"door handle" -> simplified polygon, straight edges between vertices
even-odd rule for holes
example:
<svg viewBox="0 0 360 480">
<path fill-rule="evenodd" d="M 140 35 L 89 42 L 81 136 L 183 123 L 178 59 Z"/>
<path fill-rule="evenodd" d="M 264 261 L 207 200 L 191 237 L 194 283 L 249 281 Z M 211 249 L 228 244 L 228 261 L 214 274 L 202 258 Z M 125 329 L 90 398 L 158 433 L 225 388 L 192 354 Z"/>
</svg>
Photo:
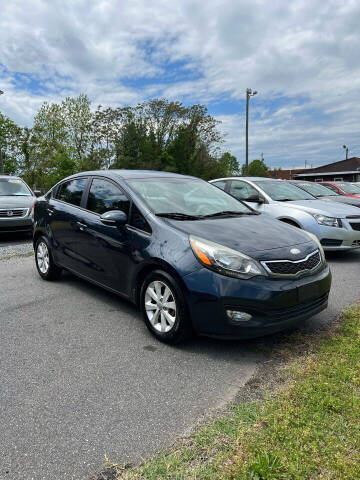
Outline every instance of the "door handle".
<svg viewBox="0 0 360 480">
<path fill-rule="evenodd" d="M 78 221 L 75 223 L 80 227 L 78 228 L 82 231 L 86 229 L 87 227 L 87 225 Z"/>
</svg>

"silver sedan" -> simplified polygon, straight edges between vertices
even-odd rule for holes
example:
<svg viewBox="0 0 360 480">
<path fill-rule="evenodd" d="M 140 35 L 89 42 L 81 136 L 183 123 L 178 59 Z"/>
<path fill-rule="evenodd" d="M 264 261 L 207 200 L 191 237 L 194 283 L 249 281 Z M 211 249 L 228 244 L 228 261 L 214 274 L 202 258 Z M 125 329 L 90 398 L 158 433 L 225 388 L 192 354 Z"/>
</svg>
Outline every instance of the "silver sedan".
<svg viewBox="0 0 360 480">
<path fill-rule="evenodd" d="M 0 233 L 25 232 L 32 232 L 33 225 L 32 214 L 32 207 L 36 199 L 35 195 L 23 180 L 18 177 L 13 176 L 1 175 L 0 178 Z"/>
<path fill-rule="evenodd" d="M 317 199 L 310 194 L 287 181 L 258 177 L 234 177 L 212 180 L 211 183 L 231 194 L 238 199 L 243 201 L 256 210 L 272 217 L 310 232 L 317 236 L 325 250 L 348 250 L 360 247 L 360 216 L 359 209 L 353 206 L 329 202 Z"/>
</svg>

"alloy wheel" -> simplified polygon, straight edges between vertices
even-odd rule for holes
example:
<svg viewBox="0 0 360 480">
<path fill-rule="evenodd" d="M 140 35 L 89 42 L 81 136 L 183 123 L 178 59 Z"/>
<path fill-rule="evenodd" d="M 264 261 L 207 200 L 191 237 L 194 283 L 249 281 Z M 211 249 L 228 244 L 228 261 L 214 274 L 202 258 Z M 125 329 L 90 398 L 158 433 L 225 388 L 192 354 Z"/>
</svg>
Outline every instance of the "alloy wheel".
<svg viewBox="0 0 360 480">
<path fill-rule="evenodd" d="M 46 274 L 48 272 L 50 263 L 49 252 L 48 248 L 45 242 L 44 243 L 43 241 L 38 244 L 36 256 L 39 269 L 42 274 Z"/>
<path fill-rule="evenodd" d="M 147 288 L 145 294 L 145 309 L 147 317 L 154 329 L 162 333 L 167 333 L 173 328 L 176 320 L 176 303 L 174 295 L 172 291 L 167 284 L 159 280 L 157 280 L 150 283 Z"/>
</svg>

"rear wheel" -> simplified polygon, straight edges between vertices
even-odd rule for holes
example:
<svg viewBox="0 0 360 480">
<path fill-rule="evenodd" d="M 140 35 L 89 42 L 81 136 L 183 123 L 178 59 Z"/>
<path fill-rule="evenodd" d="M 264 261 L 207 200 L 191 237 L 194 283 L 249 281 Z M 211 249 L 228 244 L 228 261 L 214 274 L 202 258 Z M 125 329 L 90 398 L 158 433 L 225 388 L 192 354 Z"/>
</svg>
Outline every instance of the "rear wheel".
<svg viewBox="0 0 360 480">
<path fill-rule="evenodd" d="M 62 269 L 54 264 L 48 240 L 43 236 L 37 240 L 35 248 L 35 259 L 36 265 L 38 272 L 43 279 L 48 280 L 55 280 L 59 278 L 61 274 Z"/>
<path fill-rule="evenodd" d="M 143 283 L 140 296 L 141 308 L 146 325 L 152 334 L 161 341 L 172 344 L 176 344 L 184 341 L 191 335 L 192 331 L 191 323 L 188 316 L 185 301 L 181 290 L 173 278 L 169 276 L 166 272 L 156 271 L 148 275 L 145 279 Z"/>
</svg>

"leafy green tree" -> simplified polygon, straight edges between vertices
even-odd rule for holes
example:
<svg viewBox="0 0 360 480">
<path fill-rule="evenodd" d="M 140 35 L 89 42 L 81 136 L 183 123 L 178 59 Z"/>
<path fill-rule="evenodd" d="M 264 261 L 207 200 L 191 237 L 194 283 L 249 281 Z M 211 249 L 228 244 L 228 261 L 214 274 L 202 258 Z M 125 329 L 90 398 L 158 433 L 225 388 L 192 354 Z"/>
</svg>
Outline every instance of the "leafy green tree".
<svg viewBox="0 0 360 480">
<path fill-rule="evenodd" d="M 267 177 L 269 169 L 263 160 L 258 159 L 254 159 L 249 165 L 248 172 L 246 172 L 246 168 L 245 165 L 242 165 L 242 175 L 250 176 L 255 177 Z"/>
<path fill-rule="evenodd" d="M 19 169 L 19 154 L 21 154 L 19 147 L 19 140 L 21 133 L 21 129 L 11 120 L 6 116 L 0 113 L 0 174 L 3 173 L 15 174 Z"/>
</svg>

